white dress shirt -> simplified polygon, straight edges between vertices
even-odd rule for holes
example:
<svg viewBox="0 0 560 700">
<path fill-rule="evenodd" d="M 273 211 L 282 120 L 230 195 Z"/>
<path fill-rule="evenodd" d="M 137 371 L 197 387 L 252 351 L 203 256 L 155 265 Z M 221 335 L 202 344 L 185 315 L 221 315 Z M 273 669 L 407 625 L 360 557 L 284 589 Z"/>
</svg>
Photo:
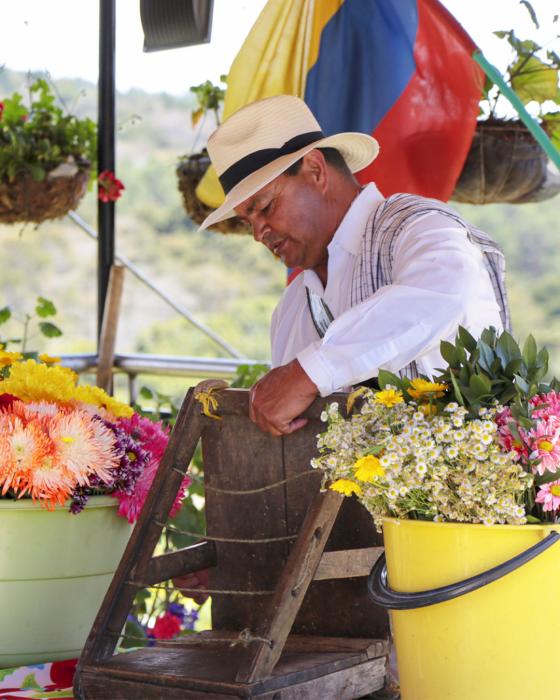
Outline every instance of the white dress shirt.
<svg viewBox="0 0 560 700">
<path fill-rule="evenodd" d="M 502 329 L 499 307 L 480 250 L 468 240 L 465 230 L 453 220 L 439 213 L 430 213 L 408 225 L 397 239 L 394 251 L 393 284 L 380 288 L 369 298 L 354 307 L 350 305 L 353 268 L 369 218 L 384 199 L 372 182 L 355 198 L 328 246 L 328 277 L 325 289 L 315 271 L 305 270 L 286 288 L 272 316 L 271 328 L 272 366 L 277 367 L 297 358 L 306 373 L 318 387 L 321 396 L 350 387 L 376 375 L 381 367 L 395 373 L 415 359 L 421 374 L 432 376 L 445 365 L 439 351 L 440 340 L 454 341 L 459 325 L 465 326 L 476 338 L 489 325 Z M 305 286 L 323 298 L 334 318 L 323 339 L 319 338 L 308 308 Z"/>
</svg>

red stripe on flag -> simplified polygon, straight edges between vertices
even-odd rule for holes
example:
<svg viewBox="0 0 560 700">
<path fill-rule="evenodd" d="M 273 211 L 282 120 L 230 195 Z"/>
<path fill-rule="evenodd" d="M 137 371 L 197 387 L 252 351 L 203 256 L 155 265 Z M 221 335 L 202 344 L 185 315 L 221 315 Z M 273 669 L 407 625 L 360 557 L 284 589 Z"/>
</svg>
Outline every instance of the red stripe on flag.
<svg viewBox="0 0 560 700">
<path fill-rule="evenodd" d="M 484 73 L 471 57 L 476 46 L 455 19 L 435 0 L 418 0 L 419 24 L 414 51 L 416 71 L 400 98 L 385 116 L 374 133 L 381 146 L 380 154 L 373 164 L 359 173 L 358 179 L 363 183 L 374 180 L 385 196 L 398 192 L 409 192 L 447 201 L 452 193 L 472 141 L 484 79 Z"/>
</svg>

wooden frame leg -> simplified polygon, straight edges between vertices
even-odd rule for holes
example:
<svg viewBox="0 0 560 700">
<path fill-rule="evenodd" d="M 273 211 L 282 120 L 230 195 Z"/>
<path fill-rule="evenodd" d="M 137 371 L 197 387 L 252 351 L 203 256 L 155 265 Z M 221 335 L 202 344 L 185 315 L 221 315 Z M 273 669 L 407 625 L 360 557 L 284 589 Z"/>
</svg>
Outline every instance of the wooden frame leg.
<svg viewBox="0 0 560 700">
<path fill-rule="evenodd" d="M 295 543 L 274 593 L 265 624 L 258 630 L 249 652 L 241 665 L 236 678 L 238 682 L 251 683 L 268 677 L 279 659 L 298 612 L 321 559 L 322 554 L 344 498 L 341 494 L 329 490 L 318 494 L 309 508 L 299 535 Z"/>
</svg>

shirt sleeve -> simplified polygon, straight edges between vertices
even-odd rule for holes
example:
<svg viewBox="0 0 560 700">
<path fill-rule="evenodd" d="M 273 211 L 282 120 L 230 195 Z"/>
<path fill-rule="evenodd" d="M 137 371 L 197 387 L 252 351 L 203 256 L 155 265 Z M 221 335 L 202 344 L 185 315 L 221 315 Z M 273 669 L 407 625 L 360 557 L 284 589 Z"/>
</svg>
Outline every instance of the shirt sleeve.
<svg viewBox="0 0 560 700">
<path fill-rule="evenodd" d="M 395 246 L 393 266 L 393 283 L 378 290 L 369 298 L 345 312 L 332 322 L 324 338 L 304 348 L 296 357 L 304 370 L 317 386 L 321 395 L 325 396 L 341 388 L 359 383 L 377 374 L 380 367 L 396 372 L 424 354 L 438 349 L 441 339 L 455 338 L 458 326 L 477 308 L 479 313 L 485 305 L 495 310 L 497 305 L 481 251 L 468 240 L 464 229 L 452 219 L 438 213 L 432 213 L 416 221 L 401 234 Z"/>
</svg>

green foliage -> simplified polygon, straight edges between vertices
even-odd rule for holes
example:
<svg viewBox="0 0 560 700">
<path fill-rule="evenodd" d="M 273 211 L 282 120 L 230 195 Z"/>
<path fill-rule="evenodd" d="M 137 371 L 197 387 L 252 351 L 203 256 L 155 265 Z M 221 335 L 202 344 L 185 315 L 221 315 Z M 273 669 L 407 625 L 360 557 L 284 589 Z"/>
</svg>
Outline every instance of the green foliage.
<svg viewBox="0 0 560 700">
<path fill-rule="evenodd" d="M 213 112 L 215 117 L 216 125 L 220 125 L 220 112 L 225 96 L 225 88 L 213 84 L 210 80 L 207 80 L 199 85 L 190 87 L 190 91 L 195 95 L 197 102 L 197 108 L 191 112 L 191 119 L 193 127 L 198 123 L 201 118 L 209 111 Z M 220 75 L 220 82 L 227 83 L 227 75 Z"/>
<path fill-rule="evenodd" d="M 448 365 L 437 378 L 437 382 L 442 382 L 453 388 L 454 399 L 469 410 L 473 416 L 477 416 L 480 408 L 493 406 L 496 402 L 505 406 L 511 402 L 526 405 L 528 399 L 538 393 L 546 391 L 551 386 L 543 381 L 548 369 L 548 352 L 545 347 L 539 350 L 532 335 L 528 337 L 522 349 L 508 332 L 497 333 L 494 328 L 485 329 L 479 340 L 475 340 L 464 328 L 460 328 L 454 344 L 447 342 L 441 342 L 441 352 Z M 557 380 L 552 380 L 554 387 Z"/>
<path fill-rule="evenodd" d="M 236 388 L 250 388 L 263 376 L 267 373 L 270 368 L 268 364 L 258 363 L 254 364 L 246 364 L 238 366 L 236 374 L 231 382 L 231 387 Z"/>
<path fill-rule="evenodd" d="M 8 305 L 0 309 L 0 326 L 12 320 L 22 326 L 22 332 L 20 337 L 4 337 L 0 338 L 0 348 L 6 349 L 10 346 L 16 345 L 21 352 L 31 357 L 37 355 L 37 351 L 27 352 L 27 346 L 30 339 L 34 337 L 31 327 L 32 321 L 37 321 L 37 331 L 47 338 L 53 338 L 62 336 L 63 334 L 60 328 L 50 321 L 39 321 L 38 318 L 43 318 L 56 316 L 57 310 L 53 302 L 41 296 L 36 299 L 35 314 L 30 314 L 25 312 L 17 316 L 13 314 L 11 309 Z"/>
<path fill-rule="evenodd" d="M 81 119 L 67 113 L 56 104 L 56 98 L 46 80 L 39 78 L 29 88 L 29 106 L 24 105 L 22 95 L 16 92 L 2 101 L 3 108 L 0 112 L 0 181 L 12 181 L 19 175 L 28 173 L 35 181 L 41 181 L 52 171 L 63 164 L 84 169 L 95 163 L 97 135 L 95 123 L 87 117 Z"/>
<path fill-rule="evenodd" d="M 436 403 L 444 404 L 454 400 L 467 409 L 472 417 L 477 417 L 481 408 L 490 408 L 496 404 L 511 405 L 513 415 L 523 424 L 532 425 L 527 407 L 529 399 L 536 394 L 546 392 L 551 388 L 556 389 L 559 385 L 558 381 L 543 382 L 548 370 L 549 355 L 546 348 L 538 349 L 534 337 L 530 334 L 521 349 L 509 332 L 505 331 L 500 334 L 492 327 L 485 329 L 477 341 L 464 327 L 459 327 L 455 342 L 441 341 L 440 352 L 447 365 L 433 381 L 445 385 L 450 389 L 442 398 L 438 397 Z M 407 377 L 399 377 L 385 370 L 380 370 L 378 376 L 379 386 L 384 389 L 388 384 L 406 392 L 412 384 Z"/>
<path fill-rule="evenodd" d="M 538 105 L 540 118 L 544 119 L 546 110 L 544 103 L 551 102 L 560 105 L 560 93 L 559 80 L 560 58 L 556 53 L 532 40 L 518 38 L 513 29 L 493 32 L 497 37 L 506 41 L 511 47 L 512 57 L 506 71 L 505 79 L 524 105 L 533 102 Z M 484 99 L 488 104 L 490 117 L 495 117 L 502 92 L 488 78 L 484 88 Z M 557 123 L 560 113 L 555 111 L 550 114 L 544 125 L 553 140 L 560 145 L 560 127 Z M 526 8 L 535 26 L 539 29 L 539 23 L 534 9 L 528 0 L 520 0 L 521 4 Z M 558 19 L 556 15 L 551 22 L 556 23 Z"/>
</svg>

